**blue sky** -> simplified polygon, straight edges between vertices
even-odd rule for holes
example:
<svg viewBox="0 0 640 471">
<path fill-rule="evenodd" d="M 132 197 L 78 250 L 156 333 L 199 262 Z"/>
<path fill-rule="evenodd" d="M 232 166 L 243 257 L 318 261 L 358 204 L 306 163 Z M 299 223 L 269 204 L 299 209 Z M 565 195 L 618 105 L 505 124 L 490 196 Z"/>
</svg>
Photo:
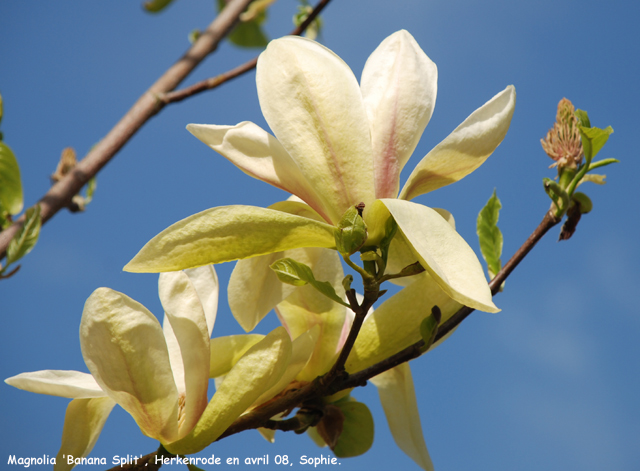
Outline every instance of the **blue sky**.
<svg viewBox="0 0 640 471">
<path fill-rule="evenodd" d="M 590 114 L 592 125 L 616 130 L 599 157 L 617 157 L 622 163 L 606 168 L 607 185 L 583 187 L 595 203 L 593 212 L 584 216 L 573 239 L 558 244 L 555 228 L 518 268 L 494 302 L 503 310 L 498 314 L 474 313 L 443 346 L 412 363 L 426 441 L 437 469 L 512 470 L 633 470 L 640 461 L 639 315 L 635 295 L 640 285 L 638 196 L 632 175 L 640 170 L 634 145 L 638 129 L 640 4 L 629 1 L 603 2 L 558 0 L 538 2 L 410 0 L 360 2 L 333 0 L 324 15 L 322 42 L 343 58 L 359 77 L 367 57 L 387 35 L 406 28 L 439 68 L 438 104 L 409 168 L 471 113 L 507 85 L 514 84 L 519 95 L 509 134 L 491 158 L 477 171 L 460 182 L 419 198 L 420 203 L 452 211 L 459 231 L 478 253 L 475 217 L 495 187 L 503 203 L 500 221 L 505 240 L 504 257 L 510 256 L 537 225 L 549 205 L 540 180 L 555 175 L 538 141 L 554 122 L 557 102 L 565 96 Z M 121 269 L 151 237 L 177 220 L 210 207 L 231 204 L 269 205 L 286 197 L 282 192 L 250 178 L 191 136 L 184 128 L 187 123 L 235 124 L 248 119 L 266 128 L 257 100 L 253 72 L 212 92 L 169 107 L 152 119 L 99 175 L 96 197 L 85 214 L 60 213 L 44 227 L 39 243 L 14 278 L 0 282 L 0 309 L 3 325 L 0 335 L 0 378 L 39 369 L 86 369 L 79 349 L 78 328 L 84 300 L 100 285 L 124 292 L 161 316 L 156 276 L 124 273 Z M 179 1 L 160 16 L 145 15 L 138 2 L 3 2 L 0 6 L 0 90 L 5 104 L 1 129 L 20 162 L 27 206 L 33 204 L 46 190 L 62 149 L 71 145 L 82 156 L 109 130 L 139 96 L 188 46 L 187 35 L 193 28 L 204 28 L 214 15 L 212 1 Z M 67 400 L 26 393 L 0 383 L 0 462 L 10 456 L 56 456 Z M 205 454 L 241 457 L 286 454 L 297 464 L 299 455 L 327 455 L 306 437 L 280 433 L 272 446 L 252 431 L 214 445 Z M 415 467 L 392 442 L 373 385 L 353 393 L 375 413 L 376 437 L 372 450 L 360 458 L 341 460 L 340 469 L 387 469 L 392 466 Z M 115 408 L 91 456 L 148 454 L 157 444 L 142 435 L 128 413 Z M 218 74 L 254 56 L 257 51 L 240 51 L 225 43 L 188 80 L 186 84 Z M 272 9 L 267 29 L 273 38 L 290 31 L 295 1 L 279 0 Z M 214 336 L 241 333 L 227 306 L 223 290 Z M 258 328 L 264 333 L 278 324 L 272 313 Z M 229 278 L 231 263 L 217 268 L 223 284 Z"/>
</svg>

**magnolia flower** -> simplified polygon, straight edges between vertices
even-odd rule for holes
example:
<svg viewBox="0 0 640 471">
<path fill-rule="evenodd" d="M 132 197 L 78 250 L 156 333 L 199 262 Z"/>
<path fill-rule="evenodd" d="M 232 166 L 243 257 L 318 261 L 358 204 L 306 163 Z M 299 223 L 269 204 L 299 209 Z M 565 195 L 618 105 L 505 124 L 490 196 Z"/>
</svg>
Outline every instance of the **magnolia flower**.
<svg viewBox="0 0 640 471">
<path fill-rule="evenodd" d="M 113 406 L 117 403 L 130 413 L 144 434 L 159 441 L 171 452 L 183 454 L 197 452 L 213 441 L 266 390 L 279 380 L 289 363 L 291 345 L 287 333 L 280 327 L 243 354 L 209 402 L 207 395 L 210 369 L 220 368 L 220 361 L 210 347 L 210 337 L 217 311 L 218 291 L 217 275 L 211 266 L 187 271 L 162 274 L 159 281 L 159 293 L 166 315 L 163 329 L 157 320 L 145 307 L 121 293 L 105 288 L 97 289 L 86 302 L 80 326 L 80 337 L 83 356 L 91 374 L 74 371 L 49 370 L 20 374 L 4 381 L 13 386 L 33 392 L 73 398 L 66 415 L 61 448 L 56 459 L 55 470 L 72 469 L 64 456 L 84 457 L 91 451 Z"/>
<path fill-rule="evenodd" d="M 511 85 L 473 113 L 419 163 L 398 196 L 400 171 L 413 151 L 432 113 L 436 95 L 437 69 L 408 32 L 400 31 L 387 38 L 370 57 L 364 69 L 360 87 L 348 66 L 330 50 L 306 38 L 288 37 L 272 41 L 259 58 L 256 78 L 261 108 L 277 139 L 251 122 L 244 122 L 234 126 L 188 125 L 191 132 L 246 173 L 296 195 L 307 204 L 291 201 L 276 204 L 268 209 L 245 206 L 230 206 L 210 209 L 176 223 L 151 240 L 124 269 L 135 272 L 159 272 L 242 259 L 304 247 L 335 248 L 334 225 L 348 208 L 360 202 L 365 202 L 365 217 L 369 230 L 367 245 L 375 245 L 383 237 L 386 219 L 393 216 L 400 229 L 398 240 L 427 271 L 431 277 L 449 297 L 462 304 L 485 311 L 496 312 L 481 266 L 472 250 L 438 212 L 406 200 L 461 179 L 483 163 L 502 140 L 509 126 L 515 103 L 515 90 Z M 264 313 L 246 312 L 258 320 Z M 247 329 L 253 321 L 241 323 Z M 267 313 L 281 298 L 268 306 Z M 245 291 L 242 296 L 255 296 Z"/>
</svg>

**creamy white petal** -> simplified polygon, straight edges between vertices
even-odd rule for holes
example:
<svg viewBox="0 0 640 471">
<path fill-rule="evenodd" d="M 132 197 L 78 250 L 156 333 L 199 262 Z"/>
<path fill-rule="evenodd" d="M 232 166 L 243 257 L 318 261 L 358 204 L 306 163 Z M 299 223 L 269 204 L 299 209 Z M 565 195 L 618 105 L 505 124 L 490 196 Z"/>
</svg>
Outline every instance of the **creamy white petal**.
<svg viewBox="0 0 640 471">
<path fill-rule="evenodd" d="M 90 453 L 94 446 L 111 411 L 117 402 L 108 397 L 101 398 L 73 399 L 67 408 L 60 449 L 56 457 L 56 463 L 53 471 L 67 471 L 73 468 L 75 464 L 69 464 L 66 457 L 70 455 L 76 458 L 86 457 Z"/>
<path fill-rule="evenodd" d="M 213 265 L 206 266 L 184 270 L 196 290 L 205 314 L 209 336 L 211 336 L 217 314 L 219 295 L 219 283 L 216 271 Z"/>
<path fill-rule="evenodd" d="M 403 237 L 413 250 L 420 263 L 448 295 L 460 303 L 473 308 L 488 312 L 496 312 L 500 310 L 493 304 L 492 296 L 481 265 L 476 255 L 464 240 L 439 213 L 425 206 L 407 201 L 390 199 L 377 200 L 387 208 L 399 226 L 399 234 L 395 237 Z"/>
<path fill-rule="evenodd" d="M 186 397 L 184 413 L 184 421 L 180 421 L 180 436 L 185 435 L 197 422 L 208 402 L 207 391 L 209 379 L 209 360 L 210 356 L 209 335 L 205 314 L 197 292 L 190 279 L 184 271 L 161 273 L 159 280 L 159 296 L 179 345 L 184 369 L 185 391 Z"/>
<path fill-rule="evenodd" d="M 388 36 L 370 56 L 365 65 L 361 81 L 362 94 L 370 125 L 374 162 L 376 198 L 394 198 L 398 195 L 400 172 L 412 154 L 422 134 L 432 115 L 437 95 L 437 67 L 422 50 L 413 37 L 405 29 Z"/>
<path fill-rule="evenodd" d="M 375 377 L 370 380 L 377 388 L 382 406 L 395 442 L 410 458 L 424 470 L 433 471 L 434 468 L 424 440 L 412 376 L 408 362 L 402 364 Z"/>
<path fill-rule="evenodd" d="M 493 152 L 502 141 L 508 130 L 515 107 L 516 99 L 515 88 L 510 85 L 474 112 L 447 137 L 427 154 L 410 175 L 399 197 L 408 200 L 459 180 L 477 169 Z"/>
<path fill-rule="evenodd" d="M 297 164 L 291 157 L 277 139 L 253 123 L 249 122 L 242 122 L 235 126 L 229 126 L 190 124 L 186 127 L 193 135 L 226 158 L 248 175 L 263 181 L 283 190 L 296 195 L 326 217 L 326 209 L 322 200 L 300 170 Z"/>
<path fill-rule="evenodd" d="M 27 372 L 5 379 L 6 383 L 16 388 L 36 393 L 71 398 L 81 398 L 102 397 L 107 396 L 91 374 L 68 370 L 41 370 L 43 371 Z"/>
<path fill-rule="evenodd" d="M 143 433 L 164 443 L 175 440 L 178 433 L 178 394 L 171 369 L 165 338 L 159 322 L 145 307 L 121 293 L 105 288 L 99 288 L 90 296 L 85 304 L 80 327 L 80 342 L 85 363 L 100 386 L 109 396 L 131 414 Z"/>
<path fill-rule="evenodd" d="M 363 202 L 370 204 L 374 199 L 374 183 L 370 134 L 368 122 L 357 80 L 347 65 L 334 53 L 318 43 L 302 38 L 289 36 L 272 41 L 258 59 L 256 80 L 260 105 L 266 120 L 277 138 L 323 201 L 331 219 L 335 224 L 350 206 Z"/>
</svg>

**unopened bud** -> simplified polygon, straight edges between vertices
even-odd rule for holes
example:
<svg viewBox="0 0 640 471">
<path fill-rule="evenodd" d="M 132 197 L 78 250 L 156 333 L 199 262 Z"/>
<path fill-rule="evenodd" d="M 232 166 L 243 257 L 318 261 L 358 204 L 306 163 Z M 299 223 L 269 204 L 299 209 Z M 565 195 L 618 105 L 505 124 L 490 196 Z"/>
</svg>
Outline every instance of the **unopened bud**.
<svg viewBox="0 0 640 471">
<path fill-rule="evenodd" d="M 367 229 L 362 216 L 362 211 L 365 205 L 361 202 L 359 205 L 350 207 L 344 214 L 337 226 L 337 230 L 335 234 L 336 247 L 341 254 L 349 256 L 357 251 L 363 246 L 367 239 Z"/>
</svg>

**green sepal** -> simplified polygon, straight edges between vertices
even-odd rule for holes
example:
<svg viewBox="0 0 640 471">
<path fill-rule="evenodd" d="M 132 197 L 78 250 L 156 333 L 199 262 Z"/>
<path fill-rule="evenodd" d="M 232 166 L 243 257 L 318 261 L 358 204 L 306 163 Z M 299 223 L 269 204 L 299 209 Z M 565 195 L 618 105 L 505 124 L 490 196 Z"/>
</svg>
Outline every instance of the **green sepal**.
<svg viewBox="0 0 640 471">
<path fill-rule="evenodd" d="M 421 349 L 421 353 L 426 352 L 432 345 L 435 339 L 442 316 L 440 308 L 437 306 L 433 306 L 432 311 L 430 315 L 423 319 L 420 326 L 420 333 L 424 342 L 424 345 Z"/>
<path fill-rule="evenodd" d="M 547 178 L 543 178 L 543 184 L 545 191 L 552 200 L 556 206 L 557 210 L 556 216 L 560 217 L 567 210 L 569 202 L 569 197 L 566 191 L 557 183 L 551 179 Z"/>
<path fill-rule="evenodd" d="M 585 214 L 591 211 L 593 207 L 593 204 L 590 198 L 585 194 L 581 192 L 577 192 L 572 195 L 572 200 L 579 205 L 579 209 L 581 214 Z"/>
<path fill-rule="evenodd" d="M 7 266 L 17 261 L 29 253 L 35 245 L 38 239 L 41 226 L 40 208 L 39 204 L 26 210 L 26 219 L 24 224 L 20 230 L 11 241 L 7 249 L 7 255 L 6 264 Z"/>
<path fill-rule="evenodd" d="M 23 208 L 23 193 L 20 175 L 20 169 L 16 158 L 12 151 L 4 142 L 0 142 L 0 208 L 12 215 L 20 213 Z"/>
<path fill-rule="evenodd" d="M 491 279 L 502 269 L 501 257 L 503 246 L 503 237 L 501 232 L 497 225 L 499 217 L 499 213 L 502 206 L 494 188 L 494 192 L 478 215 L 477 222 L 477 232 L 480 248 L 487 265 L 489 276 Z"/>
<path fill-rule="evenodd" d="M 351 206 L 344 214 L 338 224 L 335 236 L 336 245 L 338 252 L 345 256 L 349 256 L 362 248 L 367 239 L 367 227 L 361 215 L 361 210 L 355 206 Z"/>
<path fill-rule="evenodd" d="M 147 12 L 154 13 L 158 13 L 165 9 L 169 5 L 174 1 L 172 0 L 150 0 L 143 3 L 143 7 Z"/>
<path fill-rule="evenodd" d="M 310 267 L 302 263 L 300 263 L 290 258 L 283 258 L 273 263 L 270 267 L 276 274 L 281 282 L 295 286 L 301 286 L 309 284 L 321 293 L 332 300 L 347 307 L 350 307 L 348 303 L 341 299 L 336 293 L 333 287 L 329 282 L 316 280 Z"/>
<path fill-rule="evenodd" d="M 368 408 L 365 404 L 353 400 L 351 401 L 339 401 L 334 404 L 341 410 L 344 415 L 343 429 L 333 449 L 334 454 L 339 458 L 355 457 L 363 454 L 371 448 L 374 436 L 374 424 L 372 415 Z"/>
</svg>

